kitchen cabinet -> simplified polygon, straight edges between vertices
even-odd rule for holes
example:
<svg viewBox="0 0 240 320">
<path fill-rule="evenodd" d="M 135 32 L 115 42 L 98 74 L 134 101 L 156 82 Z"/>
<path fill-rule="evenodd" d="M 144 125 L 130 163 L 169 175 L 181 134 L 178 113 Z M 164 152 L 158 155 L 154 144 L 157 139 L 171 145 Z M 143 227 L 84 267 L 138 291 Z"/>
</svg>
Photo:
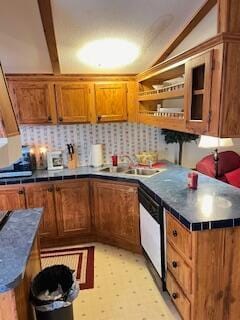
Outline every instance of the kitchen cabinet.
<svg viewBox="0 0 240 320">
<path fill-rule="evenodd" d="M 57 76 L 25 75 L 7 76 L 11 96 L 14 103 L 14 108 L 16 112 L 19 124 L 46 124 L 89 123 L 95 123 L 121 121 L 127 121 L 129 116 L 129 121 L 136 122 L 136 82 L 134 76 L 119 76 L 115 77 L 111 76 L 67 76 L 61 75 Z"/>
<path fill-rule="evenodd" d="M 80 181 L 57 183 L 54 184 L 55 192 L 56 210 L 59 235 L 61 236 L 77 234 L 90 233 L 91 229 L 91 217 L 89 199 L 89 180 L 82 180 Z"/>
<path fill-rule="evenodd" d="M 127 121 L 127 87 L 126 83 L 117 82 L 113 83 L 111 82 L 109 83 L 105 83 L 101 84 L 99 83 L 95 84 L 95 107 L 97 122 Z"/>
<path fill-rule="evenodd" d="M 90 111 L 89 99 L 90 91 L 89 85 L 79 82 L 71 82 L 69 83 L 57 83 L 55 84 L 58 121 L 61 123 L 82 123 L 90 121 L 89 115 Z"/>
<path fill-rule="evenodd" d="M 167 250 L 167 289 L 171 297 L 183 320 L 200 320 L 205 319 L 234 320 L 240 318 L 239 301 L 239 276 L 238 267 L 240 259 L 240 253 L 237 245 L 240 235 L 240 227 L 196 231 L 191 232 L 187 229 L 174 217 L 168 212 L 166 216 Z"/>
<path fill-rule="evenodd" d="M 0 117 L 0 138 L 3 138 L 16 136 L 20 135 L 20 134 L 13 108 L 11 101 L 9 98 L 7 83 L 2 69 L 1 64 L 0 65 Z"/>
<path fill-rule="evenodd" d="M 144 123 L 168 129 L 203 135 L 202 134 L 213 136 L 239 138 L 240 137 L 239 114 L 240 105 L 239 92 L 240 73 L 237 71 L 240 64 L 240 38 L 236 38 L 236 35 L 228 34 L 219 34 L 214 37 L 188 50 L 166 60 L 141 73 L 137 76 L 138 88 L 138 99 L 137 117 L 138 121 Z M 159 104 L 164 107 L 160 113 L 158 110 Z M 173 108 L 177 108 L 174 112 Z"/>
<path fill-rule="evenodd" d="M 204 133 L 209 131 L 210 109 L 210 100 L 212 72 L 213 52 L 211 50 L 186 62 L 185 67 L 185 88 L 184 105 L 186 124 L 186 128 L 199 133 Z"/>
<path fill-rule="evenodd" d="M 54 188 L 52 184 L 47 183 L 43 184 L 37 184 L 29 186 L 27 184 L 25 187 L 26 202 L 27 208 L 37 208 L 44 207 L 44 213 L 39 230 L 39 234 L 41 238 L 53 238 L 57 236 L 57 226 L 55 206 L 54 195 Z"/>
<path fill-rule="evenodd" d="M 27 82 L 14 82 L 9 82 L 10 92 L 12 95 L 15 110 L 18 121 L 21 124 L 47 124 L 56 123 L 56 116 L 55 103 L 54 88 L 52 83 L 46 82 L 31 81 Z"/>
<path fill-rule="evenodd" d="M 94 216 L 95 232 L 100 238 L 113 244 L 116 244 L 124 248 L 136 251 L 140 251 L 139 218 L 139 207 L 137 186 L 109 182 L 97 181 L 93 181 L 93 199 L 94 203 L 93 208 Z"/>
<path fill-rule="evenodd" d="M 24 189 L 25 188 L 18 186 L 14 187 L 10 186 L 9 187 L 5 186 L 1 186 L 3 187 L 0 187 L 0 210 L 5 210 L 22 209 L 26 208 Z"/>
</svg>

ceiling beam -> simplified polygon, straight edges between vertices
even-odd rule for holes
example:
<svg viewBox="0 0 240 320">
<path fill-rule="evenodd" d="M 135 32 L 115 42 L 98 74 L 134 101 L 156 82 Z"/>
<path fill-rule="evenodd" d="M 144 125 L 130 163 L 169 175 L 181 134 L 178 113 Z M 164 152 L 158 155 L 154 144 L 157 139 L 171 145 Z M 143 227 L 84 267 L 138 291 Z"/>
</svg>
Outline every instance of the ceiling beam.
<svg viewBox="0 0 240 320">
<path fill-rule="evenodd" d="M 51 4 L 51 0 L 38 0 L 38 4 L 42 22 L 43 27 L 47 44 L 49 54 L 52 66 L 53 72 L 55 74 L 59 74 L 60 72 L 60 67 L 57 49 L 57 47 L 54 28 L 52 12 Z"/>
<path fill-rule="evenodd" d="M 197 25 L 208 13 L 214 6 L 217 2 L 217 0 L 207 0 L 203 5 L 192 18 L 177 35 L 165 48 L 161 53 L 159 57 L 152 66 L 154 66 L 157 64 L 162 62 L 167 59 L 167 58 L 176 47 L 184 40 Z"/>
</svg>

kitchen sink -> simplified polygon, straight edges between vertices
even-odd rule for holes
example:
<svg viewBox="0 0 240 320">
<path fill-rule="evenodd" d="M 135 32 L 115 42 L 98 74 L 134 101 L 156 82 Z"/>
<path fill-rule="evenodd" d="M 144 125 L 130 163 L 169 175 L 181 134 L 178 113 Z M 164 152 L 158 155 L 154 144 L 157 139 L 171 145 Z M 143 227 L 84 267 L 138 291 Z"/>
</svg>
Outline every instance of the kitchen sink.
<svg viewBox="0 0 240 320">
<path fill-rule="evenodd" d="M 154 169 L 140 168 L 134 168 L 129 170 L 128 170 L 123 173 L 128 174 L 135 175 L 146 176 L 151 176 L 159 173 L 163 170 Z"/>
<path fill-rule="evenodd" d="M 131 169 L 124 167 L 106 167 L 104 168 L 99 170 L 99 172 L 118 173 L 122 173 L 131 175 L 142 176 L 146 176 L 150 177 L 161 172 L 165 170 L 166 169 L 159 169 L 141 168 L 131 168 Z"/>
<path fill-rule="evenodd" d="M 98 170 L 101 172 L 117 173 L 123 173 L 124 171 L 124 174 L 127 169 L 128 171 L 128 168 L 124 167 L 108 167 Z"/>
</svg>

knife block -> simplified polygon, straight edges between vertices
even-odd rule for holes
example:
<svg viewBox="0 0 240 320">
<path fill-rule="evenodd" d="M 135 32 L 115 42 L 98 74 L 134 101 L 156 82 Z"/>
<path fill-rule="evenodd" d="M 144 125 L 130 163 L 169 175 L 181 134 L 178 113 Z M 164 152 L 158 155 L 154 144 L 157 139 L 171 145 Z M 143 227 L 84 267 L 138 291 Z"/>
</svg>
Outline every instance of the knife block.
<svg viewBox="0 0 240 320">
<path fill-rule="evenodd" d="M 73 155 L 72 153 L 72 160 L 70 156 L 68 156 L 68 163 L 67 165 L 69 169 L 73 169 L 77 168 L 77 156 L 75 152 Z"/>
</svg>

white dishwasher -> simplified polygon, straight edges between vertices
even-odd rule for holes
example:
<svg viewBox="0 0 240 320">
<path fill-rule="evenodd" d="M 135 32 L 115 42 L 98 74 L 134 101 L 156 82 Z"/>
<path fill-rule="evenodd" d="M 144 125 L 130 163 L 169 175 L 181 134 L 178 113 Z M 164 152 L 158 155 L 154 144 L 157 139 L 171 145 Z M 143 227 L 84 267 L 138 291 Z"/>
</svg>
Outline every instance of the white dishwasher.
<svg viewBox="0 0 240 320">
<path fill-rule="evenodd" d="M 162 281 L 162 288 L 165 289 L 165 252 L 164 215 L 163 208 L 150 196 L 144 191 L 141 189 L 139 190 L 140 212 L 140 224 L 141 244 L 144 250 L 145 255 L 150 261 Z"/>
</svg>

